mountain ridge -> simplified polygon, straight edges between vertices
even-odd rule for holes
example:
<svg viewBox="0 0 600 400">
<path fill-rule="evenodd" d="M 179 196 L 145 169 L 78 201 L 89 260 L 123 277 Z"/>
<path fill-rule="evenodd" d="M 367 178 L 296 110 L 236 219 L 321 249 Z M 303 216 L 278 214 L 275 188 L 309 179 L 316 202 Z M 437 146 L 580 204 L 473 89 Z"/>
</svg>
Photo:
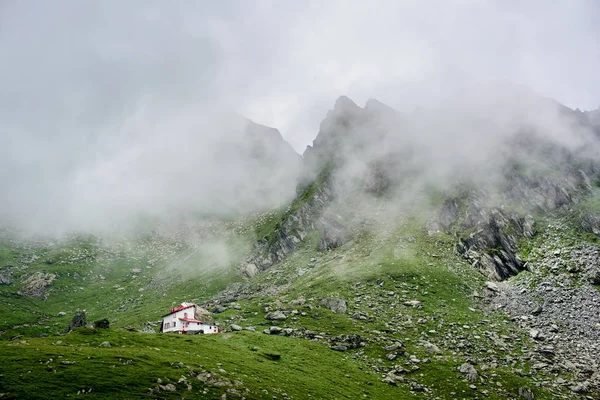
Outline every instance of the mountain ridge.
<svg viewBox="0 0 600 400">
<path fill-rule="evenodd" d="M 596 358 L 600 329 L 597 258 L 600 251 L 600 168 L 595 153 L 598 139 L 585 124 L 542 101 L 537 115 L 513 120 L 505 114 L 474 114 L 449 112 L 436 121 L 425 118 L 436 113 L 398 113 L 373 100 L 361 108 L 343 96 L 325 118 L 311 152 L 301 160 L 304 170 L 293 201 L 274 210 L 231 218 L 188 216 L 166 227 L 150 225 L 133 236 L 111 240 L 86 234 L 57 241 L 30 242 L 7 237 L 0 241 L 0 311 L 5 318 L 0 328 L 1 391 L 15 398 L 31 396 L 39 386 L 45 389 L 38 397 L 74 395 L 85 388 L 86 397 L 114 397 L 116 387 L 127 387 L 129 397 L 192 398 L 354 398 L 453 398 L 594 399 L 600 392 L 600 367 Z M 182 301 L 196 302 L 212 312 L 225 333 L 212 336 L 158 335 L 159 316 Z M 85 309 L 89 321 L 109 319 L 108 331 L 92 325 L 63 333 L 72 315 Z M 274 136 L 277 131 L 267 127 L 266 135 Z"/>
</svg>

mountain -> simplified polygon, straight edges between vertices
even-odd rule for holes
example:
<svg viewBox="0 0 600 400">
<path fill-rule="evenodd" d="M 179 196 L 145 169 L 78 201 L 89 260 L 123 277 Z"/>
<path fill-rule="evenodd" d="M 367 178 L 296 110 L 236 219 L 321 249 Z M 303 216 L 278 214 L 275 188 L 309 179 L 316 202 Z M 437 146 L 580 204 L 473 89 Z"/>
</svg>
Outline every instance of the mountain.
<svg viewBox="0 0 600 400">
<path fill-rule="evenodd" d="M 521 87 L 498 87 L 455 96 L 437 109 L 400 112 L 372 99 L 362 108 L 345 96 L 338 99 L 321 124 L 315 140 L 300 160 L 302 171 L 295 198 L 286 205 L 233 218 L 220 215 L 190 216 L 167 226 L 155 226 L 127 237 L 83 235 L 33 242 L 2 233 L 0 252 L 1 372 L 0 391 L 10 398 L 43 398 L 73 395 L 96 397 L 339 399 L 343 398 L 394 398 L 453 399 L 457 398 L 590 399 L 600 396 L 599 342 L 600 171 L 596 125 L 587 113 L 575 111 Z M 246 142 L 233 135 L 224 148 L 251 155 L 252 164 L 285 168 L 291 150 L 276 131 L 249 122 Z M 161 316 L 184 301 L 193 302 L 212 312 L 224 334 L 199 336 L 157 334 Z M 110 329 L 88 326 L 64 332 L 75 313 L 84 310 L 88 321 L 110 320 Z M 267 195 L 270 181 L 253 180 Z M 284 184 L 296 186 L 294 178 Z"/>
</svg>

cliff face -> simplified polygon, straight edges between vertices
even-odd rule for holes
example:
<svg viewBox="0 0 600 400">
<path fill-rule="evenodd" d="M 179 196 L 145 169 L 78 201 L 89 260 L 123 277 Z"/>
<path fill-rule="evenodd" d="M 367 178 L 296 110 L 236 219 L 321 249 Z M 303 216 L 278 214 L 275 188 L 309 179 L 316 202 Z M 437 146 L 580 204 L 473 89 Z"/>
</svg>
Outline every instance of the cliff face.
<svg viewBox="0 0 600 400">
<path fill-rule="evenodd" d="M 593 181 L 600 171 L 600 165 L 593 155 L 600 146 L 593 122 L 595 114 L 584 114 L 524 91 L 525 103 L 539 112 L 533 117 L 509 102 L 510 96 L 501 97 L 485 106 L 478 105 L 472 114 L 457 108 L 438 112 L 421 110 L 413 113 L 401 113 L 375 100 L 369 100 L 363 109 L 345 96 L 340 97 L 322 122 L 312 146 L 308 146 L 303 156 L 303 173 L 296 200 L 277 225 L 272 235 L 257 242 L 255 255 L 242 267 L 246 275 L 252 276 L 276 263 L 295 250 L 311 231 L 318 231 L 320 236 L 318 248 L 323 251 L 339 247 L 353 238 L 362 218 L 370 212 L 363 204 L 381 201 L 409 210 L 431 197 L 432 191 L 446 200 L 430 210 L 430 230 L 447 232 L 455 237 L 457 251 L 490 279 L 501 280 L 517 274 L 527 267 L 518 255 L 519 244 L 533 238 L 535 215 L 554 213 L 568 215 L 576 205 L 593 194 Z M 587 231 L 598 231 L 596 214 L 580 212 L 581 223 Z M 358 204 L 340 215 L 332 213 L 341 204 Z"/>
</svg>

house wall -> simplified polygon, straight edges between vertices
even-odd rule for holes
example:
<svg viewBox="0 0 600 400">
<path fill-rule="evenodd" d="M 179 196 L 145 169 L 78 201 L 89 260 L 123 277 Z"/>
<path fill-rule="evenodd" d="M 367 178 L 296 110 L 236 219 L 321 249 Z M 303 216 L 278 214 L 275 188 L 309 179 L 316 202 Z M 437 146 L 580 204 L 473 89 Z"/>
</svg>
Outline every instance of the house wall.
<svg viewBox="0 0 600 400">
<path fill-rule="evenodd" d="M 218 327 L 213 324 L 199 324 L 190 322 L 187 327 L 185 325 L 185 321 L 182 321 L 178 318 L 189 318 L 194 319 L 195 315 L 195 307 L 191 307 L 167 316 L 163 318 L 163 333 L 174 332 L 179 332 L 183 330 L 192 333 L 196 333 L 201 331 L 205 334 L 209 334 L 218 333 Z M 169 324 L 167 328 L 167 323 Z"/>
<path fill-rule="evenodd" d="M 218 327 L 215 325 L 206 324 L 202 324 L 201 327 L 201 328 L 204 332 L 204 334 L 209 334 L 218 333 Z"/>
<path fill-rule="evenodd" d="M 188 318 L 194 318 L 195 309 L 191 307 L 167 316 L 163 318 L 163 332 L 177 332 L 183 329 L 183 321 L 180 321 L 179 318 L 185 318 L 186 314 Z M 170 325 L 167 328 L 167 322 Z"/>
</svg>

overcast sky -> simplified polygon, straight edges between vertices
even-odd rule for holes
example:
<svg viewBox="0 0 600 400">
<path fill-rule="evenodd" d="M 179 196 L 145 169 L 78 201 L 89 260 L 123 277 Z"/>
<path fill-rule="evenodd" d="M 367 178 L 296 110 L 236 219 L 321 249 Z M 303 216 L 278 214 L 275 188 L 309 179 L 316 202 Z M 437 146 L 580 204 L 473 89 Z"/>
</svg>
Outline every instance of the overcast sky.
<svg viewBox="0 0 600 400">
<path fill-rule="evenodd" d="M 47 225 L 70 219 L 84 224 L 87 216 L 101 221 L 120 212 L 182 206 L 169 197 L 197 203 L 206 188 L 224 186 L 219 167 L 205 164 L 225 129 L 214 111 L 233 110 L 261 124 L 276 127 L 300 154 L 316 136 L 320 122 L 340 95 L 347 95 L 362 106 L 371 97 L 406 112 L 420 106 L 435 107 L 458 93 L 499 81 L 526 85 L 573 108 L 594 109 L 600 105 L 600 2 L 595 0 L 529 1 L 442 0 L 438 1 L 385 0 L 373 1 L 331 0 L 180 1 L 120 0 L 90 1 L 71 0 L 37 1 L 0 0 L 0 184 L 4 191 L 0 198 L 0 213 L 26 219 L 35 226 L 44 220 Z"/>
<path fill-rule="evenodd" d="M 411 110 L 418 105 L 430 105 L 467 85 L 506 80 L 527 85 L 570 106 L 589 110 L 600 106 L 600 2 L 594 0 L 530 1 L 443 0 L 437 1 L 386 0 L 374 1 L 329 0 L 305 1 L 220 1 L 216 2 L 162 1 L 63 1 L 41 2 L 0 0 L 0 114 L 3 124 L 26 132 L 36 143 L 52 125 L 60 125 L 63 136 L 74 129 L 83 137 L 89 137 L 102 126 L 121 123 L 141 107 L 153 104 L 157 112 L 166 113 L 183 105 L 223 102 L 257 122 L 278 128 L 299 153 L 312 141 L 324 116 L 338 96 L 344 93 L 362 105 L 371 96 L 402 110 Z"/>
</svg>

